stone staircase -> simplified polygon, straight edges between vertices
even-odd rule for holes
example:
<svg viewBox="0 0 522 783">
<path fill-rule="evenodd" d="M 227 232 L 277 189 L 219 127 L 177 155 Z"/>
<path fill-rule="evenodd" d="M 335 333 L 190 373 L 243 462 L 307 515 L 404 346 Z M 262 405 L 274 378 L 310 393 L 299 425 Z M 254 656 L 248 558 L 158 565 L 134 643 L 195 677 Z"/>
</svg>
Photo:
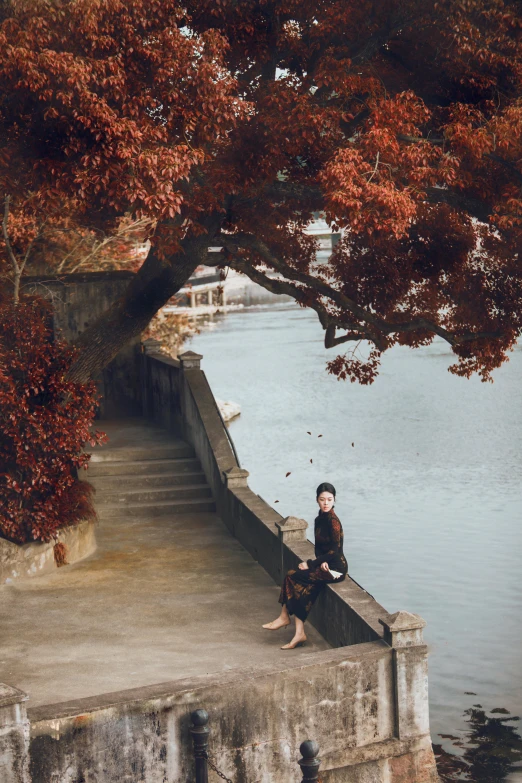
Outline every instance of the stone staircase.
<svg viewBox="0 0 522 783">
<path fill-rule="evenodd" d="M 108 434 L 110 440 L 107 444 L 93 449 L 86 478 L 96 489 L 95 504 L 100 517 L 106 519 L 123 514 L 127 517 L 151 517 L 216 510 L 215 503 L 204 473 L 192 447 L 184 441 L 169 436 L 164 430 L 142 419 L 115 421 L 99 421 L 99 428 Z"/>
</svg>

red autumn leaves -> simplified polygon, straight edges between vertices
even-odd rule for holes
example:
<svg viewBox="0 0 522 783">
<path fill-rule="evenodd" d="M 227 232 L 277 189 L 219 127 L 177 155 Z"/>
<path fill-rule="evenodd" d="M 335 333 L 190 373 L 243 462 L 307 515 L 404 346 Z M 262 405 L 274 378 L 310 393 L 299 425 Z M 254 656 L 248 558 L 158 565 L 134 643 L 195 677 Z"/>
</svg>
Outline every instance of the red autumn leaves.
<svg viewBox="0 0 522 783">
<path fill-rule="evenodd" d="M 148 235 L 165 266 L 176 267 L 193 237 L 207 237 L 209 246 L 227 246 L 226 263 L 317 311 L 323 327 L 332 322 L 346 339 L 371 343 L 368 350 L 334 354 L 327 368 L 338 377 L 369 384 L 377 377 L 382 353 L 396 344 L 423 346 L 439 335 L 448 341 L 455 355 L 454 372 L 489 379 L 521 333 L 522 285 L 519 250 L 522 233 L 522 106 L 522 12 L 513 2 L 393 0 L 383 3 L 325 0 L 318 14 L 316 2 L 260 3 L 160 0 L 52 2 L 12 3 L 0 28 L 0 194 L 12 195 L 11 233 L 16 236 L 16 251 L 23 256 L 43 220 L 61 229 L 77 226 L 109 232 L 124 218 L 150 220 Z M 346 233 L 328 263 L 317 265 L 315 242 L 302 231 L 319 211 Z M 36 256 L 46 271 L 56 266 L 56 258 L 41 242 Z M 287 284 L 283 291 L 264 272 L 277 270 Z M 143 273 L 143 287 L 150 285 L 149 271 Z"/>
<path fill-rule="evenodd" d="M 59 528 L 95 516 L 90 500 L 91 486 L 77 479 L 76 472 L 87 464 L 89 456 L 81 452 L 84 444 L 102 442 L 104 435 L 90 433 L 89 428 L 94 418 L 97 401 L 95 383 L 77 384 L 66 382 L 65 375 L 74 353 L 65 343 L 53 341 L 49 309 L 46 303 L 36 299 L 23 301 L 15 308 L 8 300 L 0 299 L 0 461 L 0 535 L 20 544 L 33 540 L 51 541 Z"/>
</svg>

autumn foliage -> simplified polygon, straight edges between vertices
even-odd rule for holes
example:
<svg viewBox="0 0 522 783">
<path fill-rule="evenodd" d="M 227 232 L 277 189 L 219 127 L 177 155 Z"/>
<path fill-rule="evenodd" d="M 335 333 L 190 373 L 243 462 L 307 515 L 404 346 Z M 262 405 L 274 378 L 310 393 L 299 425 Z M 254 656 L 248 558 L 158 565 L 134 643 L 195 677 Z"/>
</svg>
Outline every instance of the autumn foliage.
<svg viewBox="0 0 522 783">
<path fill-rule="evenodd" d="M 139 333 L 205 257 L 209 245 L 224 248 L 218 263 L 234 267 L 276 293 L 286 293 L 317 312 L 329 349 L 348 343 L 367 346 L 365 357 L 354 349 L 331 360 L 330 372 L 366 383 L 376 378 L 382 353 L 397 343 L 417 348 L 439 337 L 449 342 L 457 360 L 451 370 L 465 376 L 477 371 L 485 381 L 504 360 L 521 332 L 522 282 L 520 251 L 522 227 L 522 10 L 516 0 L 318 0 L 131 0 L 11 0 L 0 28 L 0 192 L 12 197 L 9 225 L 15 253 L 22 259 L 30 244 L 51 265 L 60 263 L 60 252 L 50 253 L 48 235 L 79 226 L 109 234 L 125 221 L 146 220 L 152 249 L 123 300 L 82 336 L 72 375 L 80 379 L 100 369 L 127 340 Z M 344 234 L 328 264 L 316 263 L 316 242 L 303 231 L 317 211 Z M 100 345 L 97 355 L 86 347 Z"/>
<path fill-rule="evenodd" d="M 92 489 L 88 483 L 77 480 L 77 470 L 86 465 L 90 457 L 82 452 L 83 444 L 101 442 L 104 436 L 99 433 L 91 434 L 89 429 L 94 417 L 97 399 L 94 383 L 76 385 L 64 379 L 74 355 L 74 350 L 61 341 L 54 341 L 49 310 L 45 302 L 35 299 L 22 300 L 16 308 L 8 299 L 0 301 L 0 535 L 19 544 L 34 540 L 51 541 L 60 528 L 95 516 L 90 497 Z"/>
</svg>

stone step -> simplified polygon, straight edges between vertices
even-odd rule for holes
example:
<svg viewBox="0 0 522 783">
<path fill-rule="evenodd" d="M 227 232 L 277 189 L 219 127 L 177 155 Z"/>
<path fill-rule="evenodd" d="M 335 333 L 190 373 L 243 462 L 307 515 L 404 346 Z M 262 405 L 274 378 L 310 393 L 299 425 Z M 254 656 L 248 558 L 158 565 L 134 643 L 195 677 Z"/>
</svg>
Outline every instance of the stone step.
<svg viewBox="0 0 522 783">
<path fill-rule="evenodd" d="M 148 488 L 135 488 L 135 489 L 115 487 L 111 490 L 96 493 L 96 507 L 100 509 L 114 506 L 135 505 L 139 503 L 148 503 L 155 504 L 160 502 L 174 500 L 212 498 L 211 488 L 206 484 L 196 484 L 190 485 L 186 484 L 179 486 Z"/>
<path fill-rule="evenodd" d="M 90 481 L 92 477 L 126 476 L 130 475 L 141 476 L 152 474 L 169 473 L 188 473 L 200 470 L 200 464 L 198 459 L 194 456 L 171 459 L 156 459 L 94 462 L 90 461 L 88 469 L 83 475 Z"/>
<path fill-rule="evenodd" d="M 128 489 L 144 490 L 156 487 L 169 487 L 175 485 L 186 484 L 190 485 L 206 483 L 206 476 L 201 470 L 197 471 L 169 472 L 150 474 L 134 474 L 130 471 L 124 474 L 116 476 L 112 475 L 97 475 L 91 476 L 90 469 L 87 479 L 95 488 L 97 492 L 97 497 L 103 497 L 106 491 L 114 492 L 116 486 L 118 491 L 124 491 Z"/>
<path fill-rule="evenodd" d="M 136 503 L 132 505 L 121 504 L 113 505 L 102 505 L 98 508 L 100 519 L 103 521 L 111 518 L 118 517 L 143 518 L 150 517 L 166 516 L 174 514 L 187 514 L 199 512 L 216 512 L 215 501 L 211 498 L 193 499 L 171 500 L 152 503 Z"/>
<path fill-rule="evenodd" d="M 90 464 L 100 463 L 134 461 L 162 460 L 186 457 L 194 457 L 194 450 L 190 445 L 182 441 L 175 441 L 171 443 L 159 444 L 155 443 L 145 446 L 99 447 L 99 449 L 93 449 Z"/>
</svg>

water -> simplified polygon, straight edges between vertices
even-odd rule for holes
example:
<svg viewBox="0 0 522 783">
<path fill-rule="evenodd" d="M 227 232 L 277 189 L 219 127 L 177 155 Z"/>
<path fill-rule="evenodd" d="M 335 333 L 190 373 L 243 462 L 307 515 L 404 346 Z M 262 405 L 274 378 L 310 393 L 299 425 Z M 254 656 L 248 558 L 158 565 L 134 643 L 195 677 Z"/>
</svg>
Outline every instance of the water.
<svg viewBox="0 0 522 783">
<path fill-rule="evenodd" d="M 432 736 L 447 749 L 467 731 L 469 737 L 470 717 L 463 712 L 479 702 L 492 720 L 492 708 L 507 709 L 511 715 L 522 715 L 522 481 L 522 345 L 510 355 L 510 361 L 496 371 L 494 384 L 459 378 L 446 371 L 454 359 L 442 339 L 416 351 L 398 346 L 385 355 L 380 376 L 370 388 L 336 380 L 325 371 L 326 361 L 335 355 L 323 346 L 323 333 L 314 313 L 293 306 L 235 313 L 220 317 L 214 330 L 201 332 L 190 341 L 189 348 L 205 355 L 202 364 L 216 397 L 241 404 L 242 415 L 229 426 L 243 466 L 250 470 L 250 487 L 285 516 L 291 514 L 312 521 L 316 514 L 315 487 L 324 480 L 337 487 L 336 509 L 343 524 L 350 573 L 391 612 L 401 609 L 419 613 L 428 623 L 424 634 L 430 649 L 430 696 Z M 483 780 L 506 780 L 504 773 Z M 521 724 L 510 723 L 519 732 Z"/>
</svg>

